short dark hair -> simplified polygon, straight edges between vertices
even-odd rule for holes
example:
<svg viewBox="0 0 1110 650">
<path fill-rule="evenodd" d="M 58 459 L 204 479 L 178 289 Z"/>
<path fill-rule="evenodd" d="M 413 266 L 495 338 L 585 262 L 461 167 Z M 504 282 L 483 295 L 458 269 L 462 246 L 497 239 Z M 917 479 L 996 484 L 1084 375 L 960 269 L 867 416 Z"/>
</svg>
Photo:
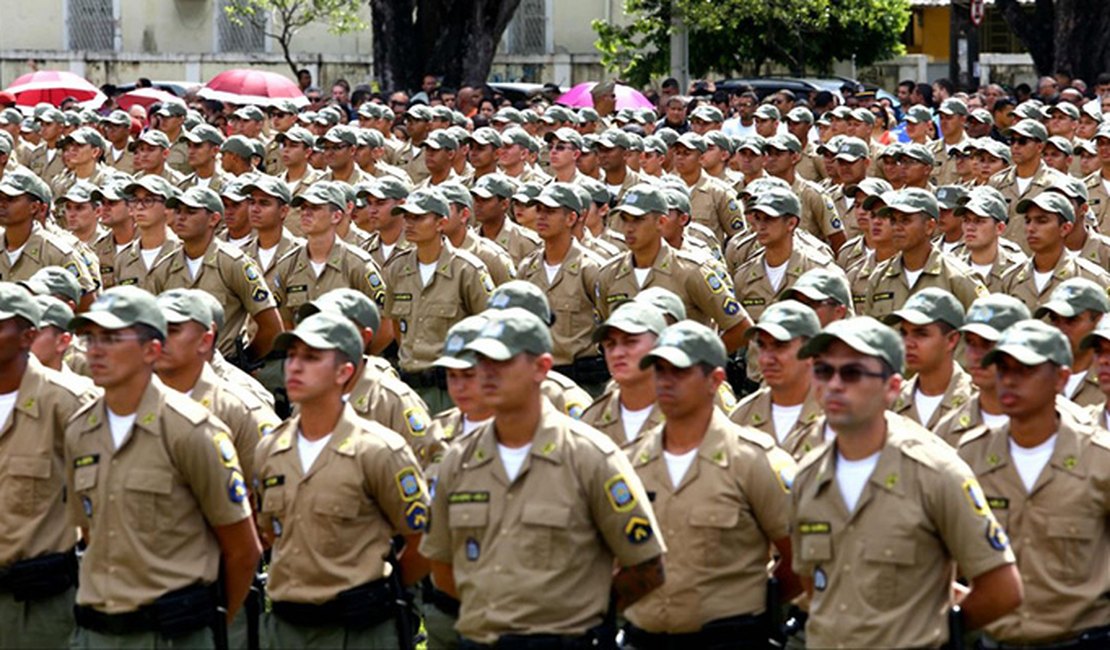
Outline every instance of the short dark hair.
<svg viewBox="0 0 1110 650">
<path fill-rule="evenodd" d="M 351 87 L 348 81 L 343 78 L 341 78 L 332 83 L 332 87 L 338 86 L 343 87 L 345 91 L 349 92 Z"/>
<path fill-rule="evenodd" d="M 906 79 L 899 82 L 898 87 L 901 88 L 906 88 L 912 91 L 916 84 L 913 80 Z"/>
<path fill-rule="evenodd" d="M 661 88 L 667 89 L 671 88 L 678 89 L 679 87 L 678 81 L 674 77 L 669 77 L 663 81 L 661 85 Z"/>
<path fill-rule="evenodd" d="M 949 78 L 941 78 L 937 79 L 932 83 L 943 88 L 947 91 L 949 95 L 953 94 L 955 91 L 955 87 L 953 83 Z"/>
<path fill-rule="evenodd" d="M 136 323 L 131 328 L 136 332 L 139 343 L 145 343 L 156 340 L 162 342 L 166 341 L 164 333 L 152 326 L 142 323 Z"/>
</svg>

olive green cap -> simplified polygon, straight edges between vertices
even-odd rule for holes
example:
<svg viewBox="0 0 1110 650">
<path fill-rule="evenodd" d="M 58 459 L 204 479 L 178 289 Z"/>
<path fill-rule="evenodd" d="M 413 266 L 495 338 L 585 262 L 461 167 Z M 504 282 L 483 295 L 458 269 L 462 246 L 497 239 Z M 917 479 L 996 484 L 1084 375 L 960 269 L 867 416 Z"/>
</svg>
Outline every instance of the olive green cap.
<svg viewBox="0 0 1110 650">
<path fill-rule="evenodd" d="M 643 138 L 643 148 L 644 152 L 651 152 L 666 156 L 668 149 L 668 143 L 661 137 L 657 135 L 654 135 Z"/>
<path fill-rule="evenodd" d="M 652 367 L 656 360 L 664 360 L 679 368 L 687 368 L 703 363 L 716 368 L 724 368 L 728 361 L 726 349 L 720 337 L 715 331 L 704 325 L 690 320 L 683 320 L 667 327 L 660 335 L 653 349 L 640 360 L 641 369 Z"/>
<path fill-rule="evenodd" d="M 593 332 L 592 339 L 596 344 L 604 340 L 611 328 L 633 335 L 645 333 L 661 334 L 667 326 L 663 311 L 651 303 L 639 300 L 632 300 L 621 304 L 610 314 L 609 318 L 598 326 Z"/>
<path fill-rule="evenodd" d="M 613 209 L 613 212 L 621 212 L 636 216 L 643 216 L 649 214 L 666 214 L 670 211 L 666 198 L 657 186 L 646 183 L 639 183 L 628 190 L 619 205 Z"/>
<path fill-rule="evenodd" d="M 808 108 L 801 106 L 797 106 L 790 110 L 785 117 L 785 121 L 813 125 L 815 120 L 813 114 Z"/>
<path fill-rule="evenodd" d="M 983 124 L 987 124 L 994 126 L 995 123 L 991 112 L 984 108 L 978 108 L 970 111 L 969 118 Z"/>
<path fill-rule="evenodd" d="M 924 123 L 932 120 L 932 115 L 930 110 L 924 106 L 917 105 L 908 109 L 905 114 L 905 121 L 912 123 Z"/>
<path fill-rule="evenodd" d="M 513 126 L 505 129 L 500 134 L 502 143 L 501 147 L 509 147 L 513 145 L 518 145 L 530 151 L 538 151 L 538 146 L 535 140 L 525 131 L 521 128 Z"/>
<path fill-rule="evenodd" d="M 473 198 L 469 188 L 456 181 L 447 181 L 436 186 L 450 204 L 460 205 L 473 209 Z"/>
<path fill-rule="evenodd" d="M 381 323 L 380 313 L 374 301 L 360 291 L 345 287 L 331 290 L 301 306 L 296 313 L 297 322 L 321 311 L 340 314 L 353 322 L 360 328 L 369 328 L 375 332 L 379 331 Z"/>
<path fill-rule="evenodd" d="M 1089 193 L 1085 182 L 1081 179 L 1068 175 L 1059 174 L 1052 180 L 1050 184 L 1045 190 L 1061 193 L 1071 199 L 1086 203 L 1089 201 Z"/>
<path fill-rule="evenodd" d="M 254 154 L 254 148 L 250 139 L 242 135 L 233 135 L 224 141 L 220 149 L 221 153 L 231 153 L 249 161 Z"/>
<path fill-rule="evenodd" d="M 10 282 L 0 282 L 0 320 L 5 320 L 16 317 L 22 318 L 35 327 L 39 327 L 43 312 L 42 308 L 33 295 L 20 285 Z"/>
<path fill-rule="evenodd" d="M 1066 156 L 1072 156 L 1074 152 L 1072 144 L 1066 139 L 1060 136 L 1050 136 L 1047 140 L 1047 145 L 1055 148 L 1061 152 Z"/>
<path fill-rule="evenodd" d="M 897 155 L 900 158 L 909 158 L 918 162 L 931 166 L 935 166 L 936 162 L 932 153 L 925 145 L 914 143 L 907 143 L 902 145 Z"/>
<path fill-rule="evenodd" d="M 600 134 L 597 141 L 596 146 L 604 148 L 617 148 L 628 149 L 630 145 L 627 132 L 616 129 L 609 129 Z"/>
<path fill-rule="evenodd" d="M 680 137 L 680 134 L 672 128 L 664 126 L 656 129 L 653 135 L 664 141 L 668 147 L 672 146 L 677 143 Z"/>
<path fill-rule="evenodd" d="M 546 109 L 540 119 L 547 124 L 552 124 L 566 122 L 577 123 L 577 118 L 572 111 L 565 107 L 560 105 L 552 105 Z"/>
<path fill-rule="evenodd" d="M 966 187 L 959 185 L 945 185 L 938 188 L 935 193 L 939 208 L 945 210 L 954 210 L 963 203 L 970 193 Z"/>
<path fill-rule="evenodd" d="M 939 207 L 936 197 L 929 191 L 919 188 L 906 188 L 884 194 L 881 198 L 886 205 L 878 210 L 878 215 L 887 215 L 894 211 L 909 213 L 924 213 L 935 220 L 939 215 Z"/>
<path fill-rule="evenodd" d="M 357 197 L 355 189 L 352 185 L 344 181 L 335 180 L 329 182 L 342 198 L 345 206 L 356 201 Z"/>
<path fill-rule="evenodd" d="M 856 184 L 849 185 L 844 188 L 844 195 L 847 197 L 853 197 L 860 191 L 864 192 L 865 197 L 881 197 L 882 194 L 892 191 L 893 188 L 888 181 L 874 177 L 866 177 Z"/>
<path fill-rule="evenodd" d="M 359 147 L 365 147 L 376 148 L 385 146 L 384 136 L 380 132 L 375 129 L 364 129 L 356 128 L 356 133 Z"/>
<path fill-rule="evenodd" d="M 634 300 L 651 304 L 660 310 L 665 316 L 669 316 L 675 321 L 681 321 L 686 319 L 687 314 L 685 305 L 682 300 L 676 293 L 662 287 L 650 287 L 643 290 L 636 295 Z"/>
<path fill-rule="evenodd" d="M 65 194 L 55 199 L 55 204 L 60 205 L 66 203 L 88 203 L 94 200 L 93 194 L 98 188 L 88 181 L 78 180 L 67 190 Z"/>
<path fill-rule="evenodd" d="M 1084 337 L 1081 341 L 1079 349 L 1084 350 L 1094 348 L 1099 340 L 1110 341 L 1110 316 L 1104 315 L 1098 322 L 1095 329 Z"/>
<path fill-rule="evenodd" d="M 432 106 L 431 109 L 432 119 L 436 121 L 445 121 L 450 122 L 452 119 L 452 111 L 449 107 L 442 105 Z"/>
<path fill-rule="evenodd" d="M 7 171 L 0 180 L 0 193 L 13 197 L 28 194 L 42 202 L 48 204 L 52 203 L 52 192 L 45 182 L 36 175 L 27 170 Z"/>
<path fill-rule="evenodd" d="M 554 131 L 549 133 L 545 136 L 545 140 L 550 143 L 554 140 L 558 140 L 572 145 L 581 150 L 585 148 L 585 144 L 581 135 L 574 129 L 567 127 L 562 127 Z"/>
<path fill-rule="evenodd" d="M 316 138 L 310 131 L 303 127 L 295 125 L 284 132 L 280 133 L 275 136 L 279 143 L 283 144 L 287 141 L 297 142 L 311 148 L 315 146 Z"/>
<path fill-rule="evenodd" d="M 171 144 L 166 134 L 158 130 L 152 129 L 144 132 L 130 143 L 128 147 L 130 151 L 135 151 L 140 143 L 145 143 L 157 147 L 166 149 L 170 148 Z"/>
<path fill-rule="evenodd" d="M 517 189 L 518 184 L 510 177 L 499 172 L 485 175 L 478 179 L 471 190 L 471 193 L 482 198 L 489 198 L 496 197 L 504 199 L 511 198 Z"/>
<path fill-rule="evenodd" d="M 962 99 L 956 98 L 950 98 L 943 101 L 938 109 L 940 113 L 951 115 L 969 116 L 969 110 L 966 103 Z"/>
<path fill-rule="evenodd" d="M 746 207 L 746 212 L 757 211 L 772 217 L 801 216 L 801 204 L 795 192 L 774 189 L 757 193 Z"/>
<path fill-rule="evenodd" d="M 1068 117 L 1072 119 L 1078 120 L 1080 116 L 1079 108 L 1075 105 L 1067 101 L 1060 101 L 1055 104 L 1047 106 L 1044 111 L 1046 116 L 1050 116 L 1055 112 L 1062 112 Z"/>
<path fill-rule="evenodd" d="M 1048 362 L 1061 367 L 1070 367 L 1074 360 L 1068 340 L 1060 330 L 1042 321 L 1030 319 L 1018 322 L 1005 330 L 994 348 L 985 355 L 982 361 L 982 367 L 988 367 L 996 363 L 1001 355 L 1008 355 L 1025 366 L 1033 366 Z"/>
<path fill-rule="evenodd" d="M 739 194 L 740 198 L 747 200 L 756 195 L 768 191 L 793 191 L 791 185 L 784 180 L 780 178 L 772 176 L 765 176 L 754 179 L 743 188 Z"/>
<path fill-rule="evenodd" d="M 802 148 L 800 141 L 793 134 L 787 133 L 778 133 L 765 141 L 765 150 L 769 148 L 792 153 L 800 153 Z"/>
<path fill-rule="evenodd" d="M 980 191 L 979 187 L 969 193 L 966 199 L 955 210 L 955 216 L 963 216 L 970 213 L 983 217 L 991 218 L 1000 223 L 1008 223 L 1008 212 L 1004 200 L 988 192 Z"/>
<path fill-rule="evenodd" d="M 270 113 L 277 112 L 285 113 L 291 115 L 296 115 L 299 111 L 298 107 L 291 99 L 277 99 L 270 105 L 268 109 Z"/>
<path fill-rule="evenodd" d="M 452 125 L 445 130 L 457 141 L 459 147 L 468 146 L 470 139 L 470 133 L 466 128 L 456 125 Z M 366 132 L 375 134 L 382 139 L 382 143 L 375 146 L 384 146 L 384 140 L 379 132 L 375 130 L 363 130 Z"/>
<path fill-rule="evenodd" d="M 172 197 L 166 201 L 166 207 L 173 209 L 184 206 L 203 209 L 210 212 L 223 214 L 224 210 L 223 202 L 219 194 L 207 187 L 193 186 L 179 196 Z"/>
<path fill-rule="evenodd" d="M 224 135 L 216 128 L 207 124 L 202 124 L 184 132 L 183 137 L 188 141 L 196 144 L 205 143 L 213 144 L 220 147 L 225 141 Z"/>
<path fill-rule="evenodd" d="M 169 100 L 162 103 L 156 113 L 157 114 L 164 117 L 184 117 L 187 113 L 188 109 L 185 103 L 177 100 Z"/>
<path fill-rule="evenodd" d="M 381 109 L 383 105 L 372 102 L 363 102 L 360 106 L 357 112 L 358 116 L 361 117 L 371 119 L 380 119 L 383 115 Z"/>
<path fill-rule="evenodd" d="M 866 108 L 860 107 L 852 110 L 846 119 L 864 123 L 868 125 L 874 125 L 876 120 L 875 116 L 871 111 Z"/>
<path fill-rule="evenodd" d="M 529 182 L 521 185 L 511 199 L 515 202 L 527 205 L 533 203 L 543 189 L 543 185 L 537 182 Z M 587 202 L 589 201 L 589 193 L 585 191 L 581 186 L 576 186 L 584 190 Z M 469 199 L 469 192 L 467 192 L 468 197 Z"/>
<path fill-rule="evenodd" d="M 447 217 L 450 213 L 448 200 L 441 191 L 432 187 L 412 191 L 403 203 L 393 208 L 391 212 L 395 215 L 405 213 L 417 215 L 422 214 L 434 214 L 440 217 Z"/>
<path fill-rule="evenodd" d="M 1003 143 L 989 138 L 984 138 L 979 150 L 985 152 L 994 157 L 1003 160 L 1008 164 L 1012 164 L 1012 153 L 1009 147 Z"/>
<path fill-rule="evenodd" d="M 696 107 L 689 115 L 689 120 L 693 121 L 696 120 L 711 123 L 720 123 L 724 121 L 724 117 L 721 111 L 717 108 L 708 104 L 703 104 Z"/>
<path fill-rule="evenodd" d="M 556 182 L 546 185 L 535 198 L 536 202 L 551 208 L 564 208 L 580 214 L 584 209 L 579 196 L 574 187 L 568 183 Z"/>
<path fill-rule="evenodd" d="M 258 174 L 253 177 L 248 184 L 243 187 L 243 193 L 248 194 L 256 190 L 260 191 L 281 201 L 286 204 L 292 203 L 292 193 L 286 183 L 277 177 L 264 174 Z"/>
<path fill-rule="evenodd" d="M 673 186 L 668 185 L 661 188 L 668 205 L 669 210 L 677 211 L 680 214 L 690 214 L 691 210 L 690 198 L 688 192 L 684 192 L 683 189 Z"/>
<path fill-rule="evenodd" d="M 310 203 L 314 205 L 321 205 L 330 204 L 335 210 L 346 210 L 346 204 L 345 198 L 341 190 L 327 182 L 317 182 L 307 188 L 304 192 L 293 197 L 291 204 L 294 207 L 299 207 L 306 203 Z"/>
<path fill-rule="evenodd" d="M 75 317 L 70 323 L 70 329 L 75 331 L 87 325 L 96 325 L 109 330 L 121 329 L 140 324 L 151 327 L 165 337 L 167 330 L 167 323 L 164 315 L 157 303 L 155 296 L 140 288 L 133 286 L 116 286 L 107 290 L 96 299 L 87 311 Z"/>
<path fill-rule="evenodd" d="M 65 147 L 67 144 L 72 143 L 87 145 L 103 150 L 107 147 L 104 138 L 98 131 L 93 128 L 87 126 L 78 128 L 71 133 L 59 139 L 57 143 L 58 148 Z"/>
<path fill-rule="evenodd" d="M 795 293 L 814 301 L 833 300 L 846 307 L 852 308 L 851 290 L 846 277 L 842 271 L 836 271 L 825 268 L 814 268 L 802 274 L 791 287 L 783 290 L 779 295 L 779 300 L 795 298 Z"/>
<path fill-rule="evenodd" d="M 1047 212 L 1056 214 L 1071 223 L 1075 223 L 1075 215 L 1073 206 L 1069 199 L 1060 193 L 1045 191 L 1031 198 L 1023 199 L 1017 203 L 1016 209 L 1018 213 L 1025 214 L 1034 205 Z"/>
<path fill-rule="evenodd" d="M 243 105 L 232 113 L 233 118 L 243 119 L 253 121 L 262 121 L 265 119 L 265 115 L 260 108 L 254 105 Z"/>
<path fill-rule="evenodd" d="M 293 330 L 283 332 L 274 339 L 273 349 L 278 352 L 285 352 L 298 340 L 311 348 L 321 350 L 338 350 L 352 363 L 357 366 L 362 360 L 363 342 L 360 332 L 349 319 L 337 313 L 321 311 L 300 321 Z"/>
<path fill-rule="evenodd" d="M 715 146 L 722 151 L 726 151 L 730 154 L 734 153 L 735 147 L 735 143 L 731 137 L 722 131 L 718 130 L 714 130 L 707 133 L 703 136 L 708 146 Z"/>
<path fill-rule="evenodd" d="M 1061 282 L 1051 293 L 1048 300 L 1034 311 L 1033 318 L 1042 318 L 1052 313 L 1065 318 L 1070 318 L 1087 311 L 1093 311 L 1100 314 L 1110 313 L 1110 300 L 1107 296 L 1106 290 L 1094 282 L 1085 278 L 1075 277 Z"/>
<path fill-rule="evenodd" d="M 245 176 L 234 178 L 225 184 L 219 193 L 221 197 L 236 203 L 241 203 L 249 198 L 245 191 L 246 186 L 250 183 L 250 179 Z"/>
<path fill-rule="evenodd" d="M 550 308 L 550 304 L 546 295 L 537 285 L 523 280 L 511 280 L 496 287 L 490 295 L 487 304 L 488 310 L 501 310 L 513 308 L 522 308 L 534 314 L 541 320 L 549 325 L 554 323 L 554 315 Z"/>
<path fill-rule="evenodd" d="M 795 300 L 784 300 L 769 305 L 762 313 L 757 323 L 748 329 L 745 333 L 745 337 L 749 340 L 755 336 L 758 331 L 763 331 L 777 340 L 785 342 L 798 337 L 810 338 L 817 335 L 821 330 L 820 321 L 813 309 Z"/>
<path fill-rule="evenodd" d="M 166 200 L 179 195 L 181 191 L 166 180 L 166 179 L 160 176 L 148 174 L 135 179 L 126 186 L 123 190 L 125 195 L 132 196 L 136 190 L 141 188 Z"/>
<path fill-rule="evenodd" d="M 312 122 L 316 124 L 330 127 L 339 124 L 341 116 L 337 108 L 332 106 L 328 106 L 315 113 L 313 116 Z"/>
<path fill-rule="evenodd" d="M 1005 130 L 1004 133 L 1007 137 L 1018 135 L 1034 139 L 1043 142 L 1047 141 L 1048 135 L 1046 128 L 1041 122 L 1031 119 L 1022 119 L 1012 127 Z"/>
<path fill-rule="evenodd" d="M 8 132 L 0 130 L 0 155 L 5 155 L 10 154 L 13 148 L 14 144 L 12 137 Z"/>
<path fill-rule="evenodd" d="M 473 143 L 484 146 L 491 145 L 497 148 L 503 147 L 503 141 L 499 132 L 490 127 L 482 127 L 474 130 L 470 135 L 469 140 Z"/>
<path fill-rule="evenodd" d="M 578 182 L 590 195 L 593 202 L 597 204 L 607 204 L 612 200 L 612 195 L 605 184 L 593 178 L 583 176 Z"/>
<path fill-rule="evenodd" d="M 453 151 L 458 149 L 459 143 L 455 137 L 446 129 L 437 129 L 428 134 L 426 139 L 420 146 L 437 150 L 446 150 Z"/>
<path fill-rule="evenodd" d="M 11 108 L 0 110 L 0 125 L 21 125 L 23 121 L 23 117 L 17 109 Z"/>
<path fill-rule="evenodd" d="M 535 110 L 530 108 L 528 109 L 521 110 L 521 114 L 526 124 L 534 124 L 540 122 L 542 118 L 540 116 Z M 466 118 L 460 113 L 454 110 L 452 113 L 454 121 L 461 126 L 466 124 Z M 571 112 L 569 122 L 577 124 L 577 119 Z"/>
<path fill-rule="evenodd" d="M 762 119 L 781 120 L 782 118 L 781 113 L 778 108 L 770 104 L 762 104 L 757 107 L 754 113 L 754 118 Z"/>
<path fill-rule="evenodd" d="M 678 146 L 703 153 L 708 149 L 708 144 L 703 136 L 693 132 L 688 132 L 681 135 L 673 146 Z"/>
<path fill-rule="evenodd" d="M 879 155 L 880 158 L 888 158 L 886 157 L 896 158 L 901 154 L 904 146 L 902 142 L 893 142 L 882 149 Z"/>
<path fill-rule="evenodd" d="M 886 363 L 897 373 L 902 373 L 905 354 L 903 342 L 899 334 L 889 327 L 869 316 L 859 316 L 832 322 L 818 334 L 807 342 L 799 352 L 799 358 L 809 358 L 821 353 L 834 341 L 840 341 L 859 353 L 877 358 Z"/>
<path fill-rule="evenodd" d="M 1089 155 L 1094 156 L 1098 155 L 1096 143 L 1092 140 L 1076 138 L 1074 144 L 1074 152 L 1077 154 L 1087 153 Z"/>
<path fill-rule="evenodd" d="M 465 350 L 467 345 L 477 339 L 482 330 L 490 320 L 487 316 L 479 314 L 466 317 L 455 324 L 447 331 L 443 350 L 440 356 L 433 362 L 432 366 L 461 370 L 472 368 L 477 364 L 473 352 Z"/>
<path fill-rule="evenodd" d="M 855 162 L 862 159 L 869 158 L 870 154 L 870 150 L 867 144 L 861 139 L 854 137 L 844 137 L 840 142 L 836 150 L 835 160 L 845 160 L 849 162 Z"/>
<path fill-rule="evenodd" d="M 60 266 L 45 266 L 36 271 L 26 280 L 19 283 L 35 295 L 51 295 L 71 301 L 75 304 L 81 300 L 82 290 L 74 272 Z"/>
<path fill-rule="evenodd" d="M 413 189 L 404 179 L 390 175 L 386 175 L 375 179 L 364 186 L 364 189 L 359 190 L 357 194 L 360 196 L 368 195 L 380 200 L 390 199 L 401 200 L 406 199 Z"/>
<path fill-rule="evenodd" d="M 162 311 L 168 324 L 182 323 L 190 321 L 194 321 L 206 328 L 210 328 L 213 321 L 211 309 L 206 301 L 200 296 L 198 291 L 186 290 L 175 290 L 162 293 L 157 298 L 157 304 Z"/>
<path fill-rule="evenodd" d="M 509 106 L 506 106 L 499 109 L 491 119 L 491 122 L 510 123 L 519 125 L 524 123 L 524 119 L 519 110 Z"/>
<path fill-rule="evenodd" d="M 74 317 L 74 312 L 67 304 L 52 296 L 46 295 L 38 295 L 33 298 L 41 310 L 41 315 L 37 326 L 41 329 L 51 325 L 63 331 L 69 331 L 69 324 Z"/>
<path fill-rule="evenodd" d="M 495 309 L 484 312 L 489 320 L 481 330 L 476 338 L 466 345 L 463 349 L 497 361 L 507 361 L 522 353 L 539 354 L 550 353 L 553 345 L 548 325 L 532 312 L 517 306 L 501 310 Z"/>
<path fill-rule="evenodd" d="M 1021 301 L 1007 294 L 993 293 L 977 299 L 970 306 L 966 315 L 964 325 L 959 328 L 960 332 L 975 334 L 989 341 L 997 341 L 1002 337 L 1002 332 L 1017 322 L 1030 319 L 1031 315 L 1027 306 Z"/>
<path fill-rule="evenodd" d="M 126 198 L 124 190 L 132 180 L 129 175 L 122 175 L 118 177 L 113 177 L 107 180 L 99 187 L 93 190 L 91 198 L 97 202 L 112 201 L 120 201 Z"/>
<path fill-rule="evenodd" d="M 882 319 L 887 324 L 893 326 L 902 320 L 915 325 L 924 325 L 935 322 L 943 322 L 957 330 L 964 325 L 965 313 L 963 306 L 953 294 L 945 290 L 934 287 L 928 287 L 914 293 L 906 300 L 901 309 L 896 310 Z"/>
</svg>

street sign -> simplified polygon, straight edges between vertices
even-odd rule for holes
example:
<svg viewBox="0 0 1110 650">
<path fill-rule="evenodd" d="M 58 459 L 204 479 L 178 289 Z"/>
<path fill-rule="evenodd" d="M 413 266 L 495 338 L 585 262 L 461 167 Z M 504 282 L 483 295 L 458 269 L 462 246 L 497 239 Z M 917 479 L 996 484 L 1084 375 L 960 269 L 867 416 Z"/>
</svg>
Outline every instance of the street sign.
<svg viewBox="0 0 1110 650">
<path fill-rule="evenodd" d="M 981 26 L 985 13 L 985 0 L 970 0 L 970 21 L 977 27 Z"/>
</svg>

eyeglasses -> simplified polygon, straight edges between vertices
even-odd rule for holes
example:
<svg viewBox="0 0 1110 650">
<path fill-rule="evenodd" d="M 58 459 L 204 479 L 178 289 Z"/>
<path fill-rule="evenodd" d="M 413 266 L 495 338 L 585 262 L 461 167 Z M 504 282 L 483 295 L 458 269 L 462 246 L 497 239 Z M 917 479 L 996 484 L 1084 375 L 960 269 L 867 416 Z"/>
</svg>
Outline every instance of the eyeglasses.
<svg viewBox="0 0 1110 650">
<path fill-rule="evenodd" d="M 830 382 L 838 373 L 844 384 L 854 384 L 859 382 L 865 377 L 887 379 L 887 373 L 870 371 L 861 365 L 853 363 L 837 367 L 823 362 L 818 362 L 813 365 L 814 378 L 822 382 Z"/>
<path fill-rule="evenodd" d="M 160 197 L 152 196 L 148 197 L 140 198 L 132 197 L 125 199 L 125 201 L 129 206 L 137 206 L 145 208 L 149 208 L 158 205 L 164 204 L 164 199 Z"/>
<path fill-rule="evenodd" d="M 140 340 L 139 334 L 131 333 L 126 333 L 118 331 L 110 331 L 100 334 L 95 334 L 91 333 L 79 335 L 79 339 L 87 349 L 91 349 L 95 347 L 112 347 L 128 341 L 136 341 Z"/>
<path fill-rule="evenodd" d="M 571 151 L 575 149 L 575 147 L 569 144 L 556 144 L 551 147 L 551 151 Z"/>
<path fill-rule="evenodd" d="M 326 144 L 319 147 L 319 150 L 326 152 L 331 152 L 345 149 L 351 145 L 345 144 Z"/>
<path fill-rule="evenodd" d="M 1037 141 L 1032 138 L 1018 136 L 1012 139 L 1012 144 L 1020 146 L 1024 146 L 1028 144 Z"/>
</svg>

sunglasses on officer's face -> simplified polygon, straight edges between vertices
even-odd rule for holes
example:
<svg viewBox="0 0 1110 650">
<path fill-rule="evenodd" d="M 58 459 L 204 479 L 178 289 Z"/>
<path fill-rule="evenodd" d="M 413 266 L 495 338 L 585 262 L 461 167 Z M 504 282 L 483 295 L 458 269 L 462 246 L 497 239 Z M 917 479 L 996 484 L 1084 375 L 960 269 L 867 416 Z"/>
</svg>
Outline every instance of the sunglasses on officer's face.
<svg viewBox="0 0 1110 650">
<path fill-rule="evenodd" d="M 1012 144 L 1022 146 L 1024 146 L 1030 143 L 1036 142 L 1036 140 L 1032 138 L 1018 136 L 1012 139 Z"/>
<path fill-rule="evenodd" d="M 837 367 L 824 362 L 816 362 L 813 366 L 814 377 L 820 382 L 829 382 L 839 373 L 842 383 L 849 384 L 859 383 L 864 377 L 886 379 L 888 375 L 884 372 L 876 372 L 870 371 L 860 364 L 852 363 Z"/>
</svg>

